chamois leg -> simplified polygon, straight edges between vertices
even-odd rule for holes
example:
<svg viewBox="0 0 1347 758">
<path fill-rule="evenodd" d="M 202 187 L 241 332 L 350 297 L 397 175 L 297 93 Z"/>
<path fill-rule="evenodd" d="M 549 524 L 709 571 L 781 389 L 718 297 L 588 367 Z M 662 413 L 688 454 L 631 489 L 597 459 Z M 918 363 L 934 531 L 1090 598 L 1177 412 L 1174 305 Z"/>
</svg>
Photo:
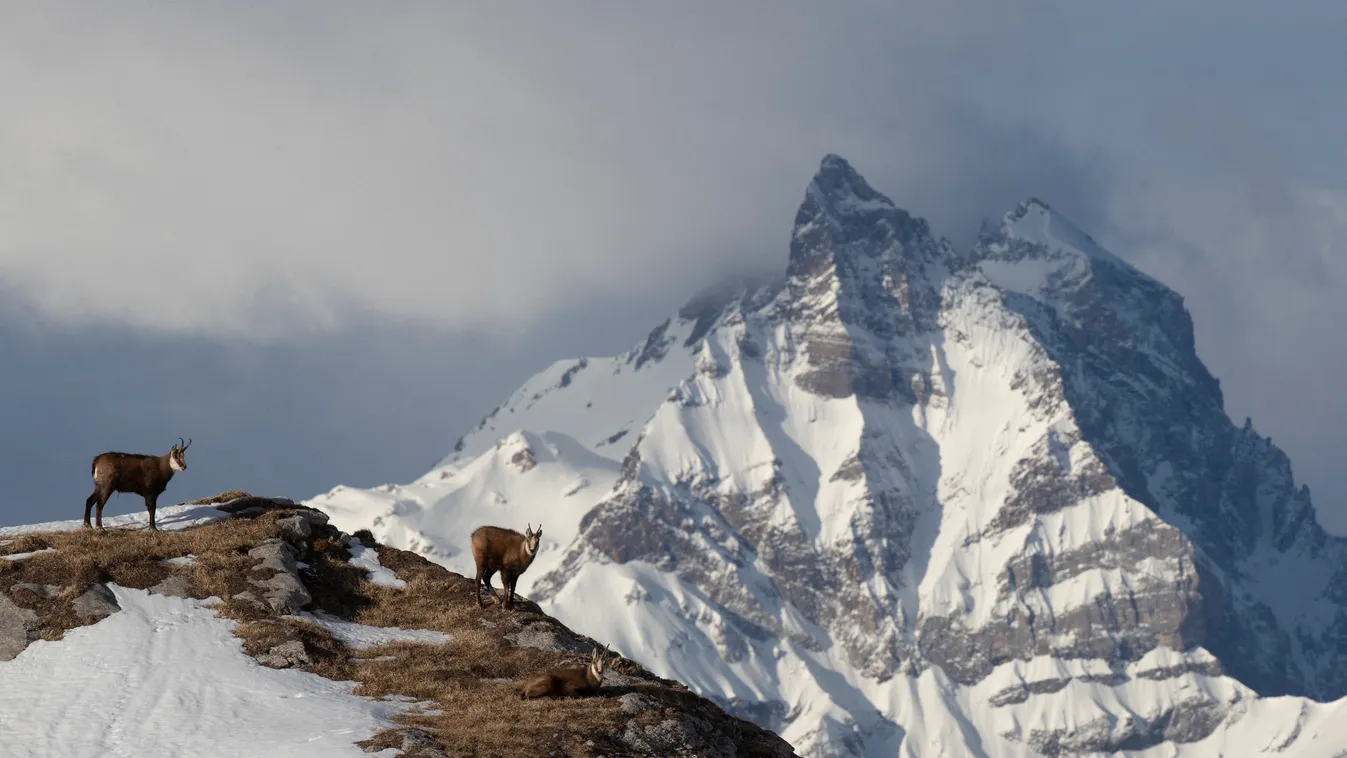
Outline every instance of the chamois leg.
<svg viewBox="0 0 1347 758">
<path fill-rule="evenodd" d="M 149 529 L 157 532 L 157 527 L 155 521 L 155 514 L 157 503 L 157 495 L 144 495 L 146 507 L 149 515 Z"/>
<path fill-rule="evenodd" d="M 504 608 L 508 609 L 512 608 L 515 595 L 515 587 L 518 577 L 512 576 L 506 577 L 503 573 L 502 578 L 503 589 L 505 594 Z"/>
<path fill-rule="evenodd" d="M 502 601 L 502 595 L 497 593 L 497 592 L 491 583 L 491 578 L 496 572 L 489 569 L 484 575 L 484 579 L 483 580 L 493 599 L 498 606 Z M 501 574 L 502 584 L 502 592 L 504 589 L 504 573 Z"/>
<path fill-rule="evenodd" d="M 90 530 L 92 527 L 90 520 L 92 507 L 99 501 L 99 491 L 96 489 L 86 500 L 83 522 L 83 527 Z"/>
<path fill-rule="evenodd" d="M 485 608 L 486 605 L 482 598 L 481 592 L 477 582 L 484 584 L 486 588 L 490 593 L 494 601 L 499 604 L 501 600 L 491 583 L 491 577 L 495 572 L 491 570 L 483 570 L 479 569 L 476 581 L 474 587 L 480 608 Z"/>
<path fill-rule="evenodd" d="M 111 494 L 110 492 L 108 493 L 99 493 L 98 499 L 96 503 L 95 521 L 97 529 L 101 531 L 106 531 L 101 522 L 101 515 L 105 505 Z"/>
<path fill-rule="evenodd" d="M 479 567 L 476 574 L 474 582 L 474 594 L 480 608 L 484 608 L 485 604 L 482 598 L 481 587 L 484 571 Z"/>
</svg>

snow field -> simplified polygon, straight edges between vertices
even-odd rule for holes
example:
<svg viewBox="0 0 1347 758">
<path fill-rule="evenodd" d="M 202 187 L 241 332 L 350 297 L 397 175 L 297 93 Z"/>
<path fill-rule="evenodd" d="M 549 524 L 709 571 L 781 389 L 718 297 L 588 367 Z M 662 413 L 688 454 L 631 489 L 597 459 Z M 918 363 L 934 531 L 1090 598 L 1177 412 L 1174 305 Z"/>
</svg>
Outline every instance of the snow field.
<svg viewBox="0 0 1347 758">
<path fill-rule="evenodd" d="M 95 758 L 155 756 L 221 756 L 271 758 L 368 755 L 353 743 L 394 725 L 390 718 L 409 709 L 409 704 L 378 701 L 351 695 L 355 682 L 335 682 L 293 669 L 275 670 L 262 666 L 242 652 L 242 640 L 233 635 L 234 621 L 220 618 L 202 602 L 109 585 L 122 610 L 92 625 L 69 630 L 61 642 L 36 641 L 10 662 L 0 663 L 0 751 L 7 758 Z"/>
<path fill-rule="evenodd" d="M 228 514 L 209 505 L 176 504 L 169 506 L 161 506 L 156 509 L 156 527 L 166 531 L 179 531 L 226 519 Z M 69 531 L 83 528 L 82 518 L 15 526 L 0 527 L 0 537 L 16 537 L 31 533 L 53 531 Z M 148 515 L 144 510 L 134 513 L 108 517 L 102 520 L 106 529 L 122 528 L 143 529 L 148 528 Z"/>
</svg>

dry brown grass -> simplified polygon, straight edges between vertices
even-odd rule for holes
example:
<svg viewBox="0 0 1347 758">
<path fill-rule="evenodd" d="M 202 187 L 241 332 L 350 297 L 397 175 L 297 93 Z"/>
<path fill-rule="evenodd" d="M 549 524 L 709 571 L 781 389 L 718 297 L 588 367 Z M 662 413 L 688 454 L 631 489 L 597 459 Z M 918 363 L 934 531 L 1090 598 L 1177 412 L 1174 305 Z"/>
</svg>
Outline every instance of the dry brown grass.
<svg viewBox="0 0 1347 758">
<path fill-rule="evenodd" d="M 318 578 L 309 585 L 318 606 L 359 623 L 373 626 L 436 630 L 452 636 L 446 644 L 394 643 L 360 651 L 345 677 L 360 682 L 355 694 L 373 697 L 403 695 L 438 704 L 439 716 L 411 715 L 398 720 L 431 733 L 450 756 L 620 755 L 620 749 L 601 736 L 624 723 L 614 691 L 598 697 L 555 701 L 520 701 L 519 690 L 526 679 L 562 664 L 587 665 L 586 654 L 569 655 L 516 646 L 502 636 L 534 623 L 556 624 L 524 600 L 516 610 L 507 612 L 495 605 L 480 610 L 472 594 L 472 581 L 408 552 L 379 547 L 380 562 L 408 584 L 404 589 L 387 588 L 367 581 L 363 571 L 350 567 L 335 550 L 312 565 Z M 386 743 L 390 738 L 361 745 L 371 747 Z M 373 542 L 367 533 L 359 535 L 367 546 Z M 497 624 L 494 628 L 482 625 L 483 620 Z M 391 656 L 392 660 L 370 660 Z"/>
<path fill-rule="evenodd" d="M 273 648 L 293 640 L 300 640 L 313 663 L 300 667 L 315 674 L 339 681 L 350 681 L 351 670 L 347 660 L 349 652 L 323 628 L 307 622 L 289 618 L 276 619 L 261 619 L 241 622 L 235 627 L 234 634 L 244 640 L 244 653 L 256 657 L 265 654 Z"/>
<path fill-rule="evenodd" d="M 627 687 L 605 687 L 596 696 L 557 700 L 520 700 L 519 691 L 524 682 L 554 666 L 587 664 L 588 647 L 571 655 L 514 645 L 504 635 L 523 630 L 546 630 L 574 640 L 566 629 L 521 597 L 511 612 L 494 605 L 479 610 L 471 581 L 409 552 L 379 547 L 380 561 L 408 585 L 402 590 L 372 584 L 363 570 L 348 564 L 349 554 L 335 529 L 320 526 L 299 548 L 310 569 L 302 575 L 317 608 L 365 625 L 441 631 L 452 637 L 445 645 L 402 642 L 356 651 L 345 648 L 322 628 L 298 619 L 285 619 L 233 596 L 255 588 L 248 582 L 254 562 L 247 550 L 281 533 L 276 521 L 292 514 L 285 509 L 174 532 L 120 529 L 32 534 L 0 547 L 0 555 L 55 548 L 19 561 L 0 561 L 0 593 L 24 582 L 62 587 L 59 597 L 46 599 L 22 590 L 8 592 L 15 602 L 38 612 L 43 638 L 58 639 L 66 630 L 93 620 L 76 618 L 70 602 L 95 582 L 115 582 L 126 587 L 149 588 L 175 572 L 187 577 L 192 598 L 222 597 L 221 615 L 238 620 L 235 631 L 248 655 L 261 656 L 282 643 L 301 640 L 311 661 L 300 668 L 334 680 L 360 682 L 354 694 L 376 698 L 398 694 L 428 703 L 439 714 L 409 713 L 396 721 L 430 734 L 446 755 L 487 757 L 627 755 L 630 751 L 607 734 L 619 733 L 632 717 L 621 712 L 618 696 L 634 690 L 666 706 L 665 713 L 707 713 L 709 704 L 677 683 L 656 679 L 634 662 L 617 658 L 609 668 L 642 680 Z M 366 748 L 402 747 L 402 730 L 391 730 L 359 744 Z M 750 736 L 758 730 L 711 707 L 715 719 Z M 194 564 L 169 567 L 160 560 L 194 554 Z M 639 713 L 638 724 L 657 722 L 665 715 L 658 710 Z M 366 546 L 375 544 L 367 531 L 357 533 Z"/>
<path fill-rule="evenodd" d="M 122 586 L 140 589 L 150 588 L 176 571 L 186 575 L 194 597 L 202 599 L 214 595 L 228 600 L 234 594 L 249 588 L 246 575 L 253 562 L 246 556 L 247 549 L 277 532 L 275 513 L 253 520 L 229 520 L 183 531 L 155 531 L 136 529 L 85 530 L 28 534 L 0 547 L 0 555 L 50 550 L 16 561 L 0 560 L 0 591 L 11 590 L 16 584 L 27 583 L 60 587 L 58 596 L 45 600 L 23 590 L 9 592 L 16 604 L 36 611 L 43 639 L 59 640 L 65 631 L 97 620 L 77 618 L 70 603 L 95 583 L 114 582 Z M 171 568 L 159 561 L 191 554 L 198 556 L 195 565 Z M 235 604 L 226 604 L 227 615 Z"/>
<path fill-rule="evenodd" d="M 225 502 L 244 497 L 252 497 L 251 493 L 241 490 L 229 490 L 213 496 L 190 501 L 186 504 L 195 505 L 206 505 Z"/>
</svg>

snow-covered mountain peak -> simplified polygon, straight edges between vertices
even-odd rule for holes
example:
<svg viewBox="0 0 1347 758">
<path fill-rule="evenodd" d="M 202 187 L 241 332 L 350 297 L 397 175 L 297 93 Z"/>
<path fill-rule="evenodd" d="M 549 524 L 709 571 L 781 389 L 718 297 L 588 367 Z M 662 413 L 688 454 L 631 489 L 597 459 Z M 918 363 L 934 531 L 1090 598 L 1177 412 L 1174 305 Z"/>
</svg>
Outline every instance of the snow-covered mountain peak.
<svg viewBox="0 0 1347 758">
<path fill-rule="evenodd" d="M 926 222 L 897 207 L 885 196 L 874 189 L 840 156 L 828 155 L 807 187 L 804 200 L 796 215 L 787 273 L 793 279 L 814 277 L 840 258 L 844 264 L 836 269 L 839 276 L 850 274 L 866 278 L 871 272 L 859 259 L 888 260 L 892 265 L 895 257 L 909 258 L 916 265 L 937 260 L 948 251 L 934 239 Z"/>
<path fill-rule="evenodd" d="M 1045 283 L 1053 273 L 1062 274 L 1061 264 L 1074 264 L 1077 270 L 1084 271 L 1099 263 L 1116 269 L 1132 279 L 1144 280 L 1147 286 L 1168 293 L 1169 289 L 1104 248 L 1072 221 L 1038 198 L 1029 198 L 1004 216 L 999 227 L 985 228 L 973 250 L 974 258 L 980 260 L 1020 261 L 1027 258 L 1050 264 L 1057 263 L 1059 270 L 1041 269 L 1038 277 Z"/>
<path fill-rule="evenodd" d="M 435 481 L 375 496 L 336 491 L 312 503 L 397 545 L 398 529 L 412 529 L 427 555 L 460 572 L 472 569 L 461 545 L 440 546 L 478 523 L 522 524 L 547 513 L 544 549 L 519 588 L 560 617 L 784 736 L 804 755 L 934 755 L 939 745 L 969 755 L 1006 756 L 1128 750 L 1147 757 L 1192 744 L 1198 756 L 1258 733 L 1250 714 L 1273 712 L 1257 694 L 1291 695 L 1309 725 L 1328 713 L 1306 698 L 1338 698 L 1347 686 L 1347 547 L 1323 533 L 1284 453 L 1225 415 L 1219 385 L 1197 358 L 1191 320 L 1178 294 L 1111 254 L 1044 202 L 1023 202 L 962 256 L 874 189 L 844 159 L 830 154 L 803 193 L 784 276 L 765 283 L 735 283 L 700 294 L 623 356 L 560 362 L 535 376 L 462 440 Z M 553 440 L 575 445 L 575 455 L 543 450 Z M 1275 739 L 1311 746 L 1299 732 Z M 370 505 L 392 499 L 398 513 Z"/>
<path fill-rule="evenodd" d="M 1021 220 L 1030 213 L 1041 214 L 1055 213 L 1046 202 L 1037 197 L 1028 197 L 1003 217 L 1003 222 L 1007 224 L 1013 224 Z"/>
<path fill-rule="evenodd" d="M 869 213 L 895 210 L 895 206 L 889 199 L 877 191 L 843 158 L 834 154 L 829 154 L 823 159 L 817 172 L 807 188 L 807 194 L 834 216 L 844 218 Z"/>
</svg>

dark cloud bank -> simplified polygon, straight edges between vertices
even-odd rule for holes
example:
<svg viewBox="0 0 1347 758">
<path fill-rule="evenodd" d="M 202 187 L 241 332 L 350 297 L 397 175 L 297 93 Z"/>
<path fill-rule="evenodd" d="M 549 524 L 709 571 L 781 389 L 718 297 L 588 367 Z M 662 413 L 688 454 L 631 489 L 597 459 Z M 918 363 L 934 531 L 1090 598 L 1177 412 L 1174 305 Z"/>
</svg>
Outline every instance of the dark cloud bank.
<svg viewBox="0 0 1347 758">
<path fill-rule="evenodd" d="M 0 94 L 18 115 L 0 126 L 0 445 L 0 523 L 77 517 L 89 488 L 88 459 L 105 448 L 160 452 L 180 435 L 195 438 L 188 469 L 165 497 L 179 500 L 236 487 L 306 498 L 340 483 L 361 486 L 415 478 L 523 379 L 556 358 L 623 351 L 692 294 L 729 273 L 783 268 L 791 219 L 821 156 L 843 154 L 878 188 L 959 244 L 1028 195 L 1043 198 L 1113 250 L 1183 294 L 1196 321 L 1199 353 L 1222 382 L 1231 416 L 1248 416 L 1289 453 L 1329 529 L 1347 533 L 1347 405 L 1339 402 L 1347 303 L 1347 148 L 1339 132 L 1346 115 L 1347 5 L 1145 2 L 1109 10 L 1069 3 L 744 3 L 645 10 L 618 3 L 505 15 L 480 6 L 409 3 L 373 14 L 367 4 L 126 6 L 17 10 L 0 31 Z M 108 507 L 119 514 L 141 506 L 124 494 Z"/>
<path fill-rule="evenodd" d="M 0 329 L 4 390 L 0 398 L 0 480 L 6 484 L 0 503 L 0 524 L 78 518 L 92 486 L 88 471 L 92 456 L 104 450 L 162 453 L 181 436 L 194 438 L 186 472 L 176 476 L 162 502 L 178 502 L 234 488 L 298 498 L 312 496 L 341 483 L 362 486 L 415 479 L 447 453 L 456 438 L 517 385 L 548 361 L 594 350 L 616 352 L 630 347 L 628 315 L 643 311 L 638 303 L 615 301 L 605 306 L 579 309 L 519 341 L 437 333 L 421 327 L 368 319 L 366 325 L 337 335 L 269 345 L 177 337 L 148 337 L 132 330 L 17 327 L 12 313 Z M 143 502 L 133 495 L 115 495 L 104 514 L 143 511 Z"/>
</svg>

